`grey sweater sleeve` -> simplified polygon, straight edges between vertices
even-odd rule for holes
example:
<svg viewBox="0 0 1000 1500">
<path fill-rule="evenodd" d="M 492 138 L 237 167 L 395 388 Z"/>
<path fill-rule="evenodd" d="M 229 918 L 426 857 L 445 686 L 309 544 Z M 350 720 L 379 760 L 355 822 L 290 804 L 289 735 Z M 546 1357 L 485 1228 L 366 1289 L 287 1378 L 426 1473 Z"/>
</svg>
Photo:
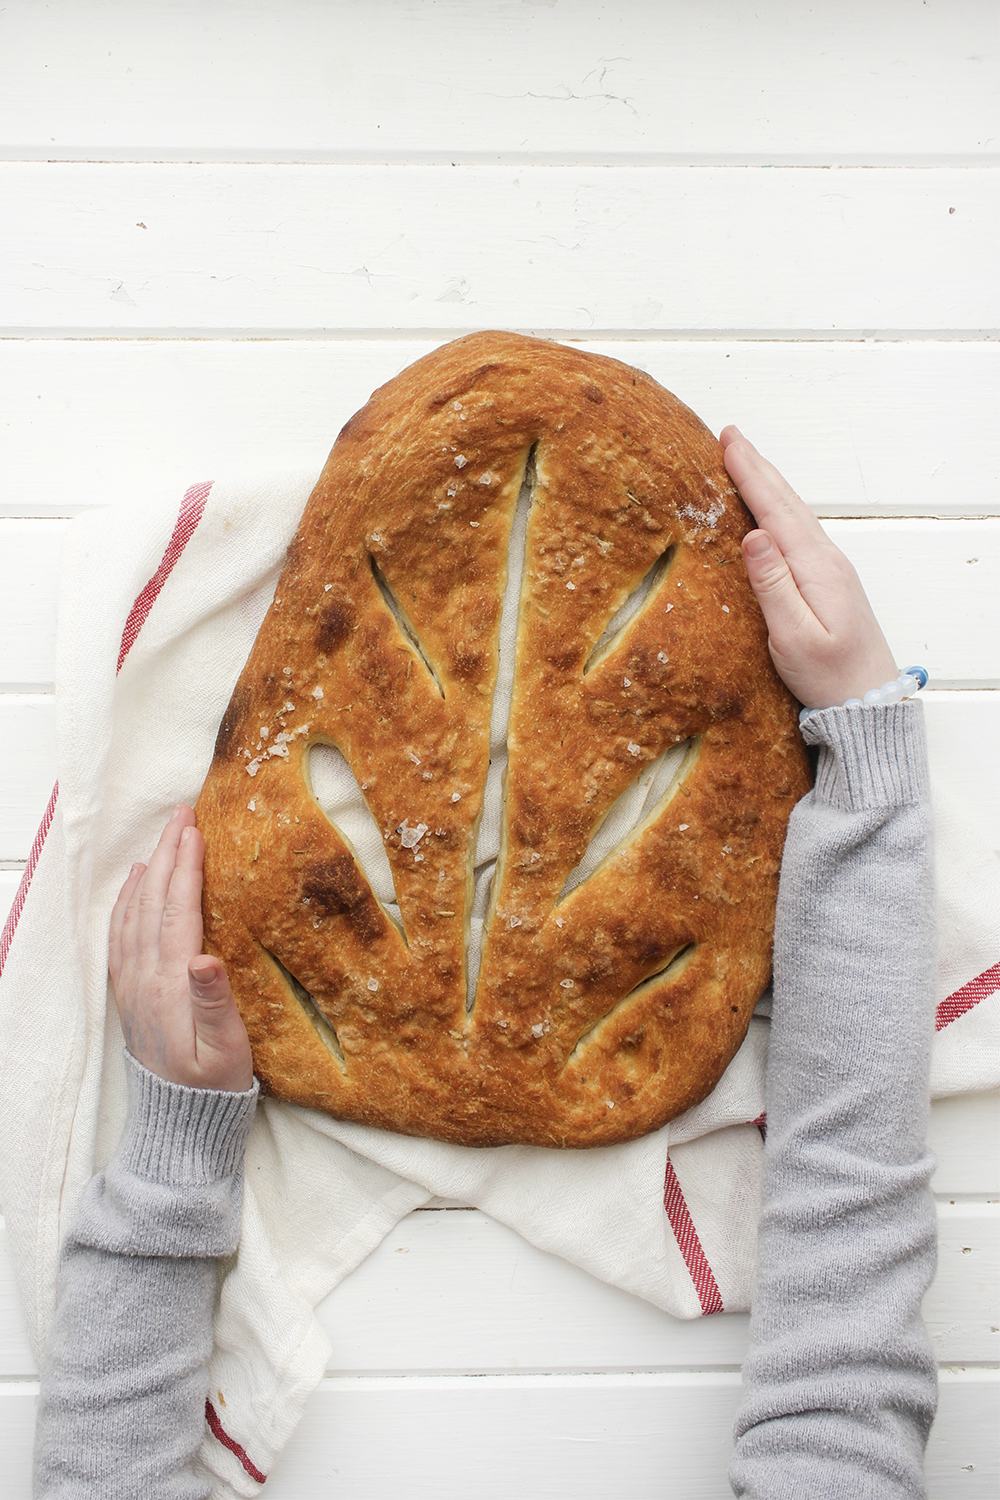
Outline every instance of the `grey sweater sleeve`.
<svg viewBox="0 0 1000 1500">
<path fill-rule="evenodd" d="M 927 1185 L 934 1162 L 925 1146 L 935 950 L 928 795 L 921 705 L 902 703 L 856 710 L 830 709 L 806 719 L 804 737 L 820 747 L 815 788 L 793 812 L 782 865 L 775 938 L 774 993 L 766 1084 L 767 1127 L 758 1269 L 730 1480 L 735 1494 L 757 1500 L 849 1500 L 910 1500 L 924 1496 L 923 1454 L 936 1403 L 935 1361 L 918 1309 L 936 1265 L 935 1209 Z"/>
<path fill-rule="evenodd" d="M 129 1107 L 125 1129 L 114 1158 L 87 1186 L 75 1224 L 61 1252 L 56 1314 L 42 1366 L 35 1446 L 34 1494 L 42 1500 L 168 1500 L 205 1500 L 212 1486 L 195 1459 L 204 1431 L 206 1379 L 216 1287 L 215 1258 L 235 1250 L 239 1234 L 245 1145 L 257 1092 L 227 1093 L 193 1089 L 162 1081 L 128 1056 Z"/>
</svg>

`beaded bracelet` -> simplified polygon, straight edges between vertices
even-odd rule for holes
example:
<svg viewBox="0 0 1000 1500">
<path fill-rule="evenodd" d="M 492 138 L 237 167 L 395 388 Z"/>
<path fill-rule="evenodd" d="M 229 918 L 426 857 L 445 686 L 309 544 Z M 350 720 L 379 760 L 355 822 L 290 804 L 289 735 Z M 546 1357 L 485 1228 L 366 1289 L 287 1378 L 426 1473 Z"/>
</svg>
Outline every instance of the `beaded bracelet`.
<svg viewBox="0 0 1000 1500">
<path fill-rule="evenodd" d="M 895 681 L 885 683 L 881 687 L 867 691 L 862 699 L 856 697 L 846 700 L 843 707 L 852 709 L 869 705 L 883 705 L 898 702 L 913 695 L 925 686 L 930 675 L 923 666 L 912 666 L 903 670 Z M 804 707 L 799 714 L 800 726 L 809 714 L 821 711 L 815 708 Z"/>
</svg>

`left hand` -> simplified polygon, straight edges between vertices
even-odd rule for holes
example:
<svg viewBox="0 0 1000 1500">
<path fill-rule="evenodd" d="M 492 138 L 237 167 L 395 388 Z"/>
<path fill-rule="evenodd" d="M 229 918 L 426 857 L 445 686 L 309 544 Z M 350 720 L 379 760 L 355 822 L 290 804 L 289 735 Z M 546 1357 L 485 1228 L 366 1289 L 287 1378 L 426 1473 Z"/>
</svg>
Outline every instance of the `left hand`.
<svg viewBox="0 0 1000 1500">
<path fill-rule="evenodd" d="M 253 1086 L 253 1067 L 248 1037 L 221 961 L 202 953 L 203 931 L 201 905 L 204 841 L 189 807 L 177 807 L 147 866 L 135 864 L 119 895 L 111 917 L 109 967 L 127 1049 L 144 1067 L 166 1080 L 191 1087 L 243 1092 Z"/>
</svg>

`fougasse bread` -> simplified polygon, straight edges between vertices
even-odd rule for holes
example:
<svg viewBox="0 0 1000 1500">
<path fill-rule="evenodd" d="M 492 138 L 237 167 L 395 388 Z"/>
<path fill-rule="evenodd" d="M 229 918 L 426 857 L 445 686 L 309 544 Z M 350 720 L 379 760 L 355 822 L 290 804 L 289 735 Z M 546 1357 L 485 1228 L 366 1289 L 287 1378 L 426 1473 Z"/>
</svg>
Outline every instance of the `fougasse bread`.
<svg viewBox="0 0 1000 1500">
<path fill-rule="evenodd" d="M 611 359 L 513 334 L 478 333 L 442 347 L 382 387 L 342 430 L 309 501 L 268 612 L 225 714 L 196 814 L 207 843 L 204 911 L 207 948 L 224 960 L 249 1031 L 257 1074 L 270 1094 L 374 1127 L 473 1146 L 519 1143 L 572 1148 L 616 1144 L 655 1129 L 707 1095 L 739 1047 L 769 974 L 777 880 L 787 818 L 810 780 L 794 702 L 775 674 L 739 548 L 752 520 L 727 477 L 718 443 L 690 410 L 647 375 Z M 476 975 L 468 962 L 473 861 L 490 757 L 490 729 L 501 637 L 514 639 L 515 620 L 502 615 L 518 496 L 529 507 L 517 616 L 502 837 Z M 351 845 L 312 795 L 308 757 L 316 744 L 337 746 L 354 775 L 388 854 L 399 920 L 376 895 Z M 580 880 L 589 844 L 635 779 L 677 747 L 672 775 L 651 810 Z"/>
</svg>

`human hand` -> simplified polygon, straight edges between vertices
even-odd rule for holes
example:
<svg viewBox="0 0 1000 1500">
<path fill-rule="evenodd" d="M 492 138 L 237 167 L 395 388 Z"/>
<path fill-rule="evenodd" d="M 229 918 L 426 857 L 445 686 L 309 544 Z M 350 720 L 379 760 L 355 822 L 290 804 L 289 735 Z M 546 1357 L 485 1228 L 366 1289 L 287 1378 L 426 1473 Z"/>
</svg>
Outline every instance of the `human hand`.
<svg viewBox="0 0 1000 1500">
<path fill-rule="evenodd" d="M 761 456 L 735 426 L 727 426 L 720 435 L 726 467 L 760 529 L 748 533 L 741 546 L 748 575 L 768 627 L 770 652 L 778 673 L 795 696 L 808 708 L 837 706 L 897 678 L 898 669 L 854 567 L 829 538 L 806 505 L 770 463 Z"/>
<path fill-rule="evenodd" d="M 202 954 L 203 931 L 201 904 L 204 841 L 189 807 L 177 807 L 147 866 L 135 864 L 120 893 L 111 917 L 109 968 L 126 1045 L 130 1053 L 150 1071 L 167 1080 L 196 1088 L 243 1092 L 253 1086 L 253 1070 L 249 1041 L 224 969 L 218 959 Z"/>
</svg>

